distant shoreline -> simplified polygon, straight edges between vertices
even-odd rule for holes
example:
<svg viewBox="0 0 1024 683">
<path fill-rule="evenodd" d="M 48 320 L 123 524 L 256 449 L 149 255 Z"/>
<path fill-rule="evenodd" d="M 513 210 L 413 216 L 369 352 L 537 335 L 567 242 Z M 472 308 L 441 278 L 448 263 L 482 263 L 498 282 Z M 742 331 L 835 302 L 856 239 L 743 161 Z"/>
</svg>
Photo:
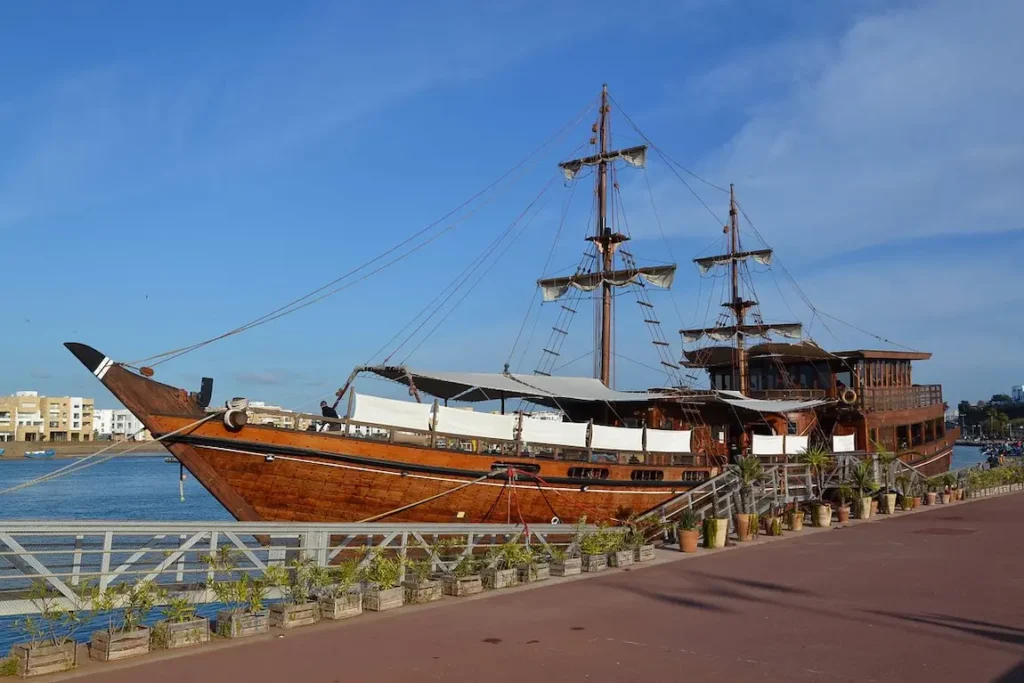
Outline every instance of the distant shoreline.
<svg viewBox="0 0 1024 683">
<path fill-rule="evenodd" d="M 25 452 L 52 449 L 56 452 L 52 459 L 59 459 L 81 457 L 93 454 L 111 445 L 111 441 L 67 442 L 0 442 L 0 448 L 6 450 L 0 460 L 18 460 L 25 459 Z M 137 455 L 145 457 L 165 457 L 169 454 L 159 442 L 141 442 L 125 441 L 117 443 L 104 454 L 119 454 L 131 448 L 131 455 Z"/>
</svg>

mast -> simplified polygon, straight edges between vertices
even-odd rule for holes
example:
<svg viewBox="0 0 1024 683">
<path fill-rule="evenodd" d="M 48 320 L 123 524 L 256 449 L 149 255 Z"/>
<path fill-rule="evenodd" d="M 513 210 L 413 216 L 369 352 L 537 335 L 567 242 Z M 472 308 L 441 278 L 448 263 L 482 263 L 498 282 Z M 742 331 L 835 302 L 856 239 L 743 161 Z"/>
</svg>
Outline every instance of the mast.
<svg viewBox="0 0 1024 683">
<path fill-rule="evenodd" d="M 611 230 L 606 226 L 607 162 L 606 157 L 608 149 L 607 116 L 609 109 L 607 84 L 602 86 L 599 126 L 599 153 L 600 157 L 597 181 L 597 222 L 595 228 L 595 237 L 603 258 L 602 265 L 603 272 L 607 273 L 613 270 L 613 253 L 614 247 L 611 243 Z M 605 386 L 610 386 L 611 372 L 612 286 L 606 279 L 602 285 L 600 348 L 600 379 Z"/>
<path fill-rule="evenodd" d="M 735 257 L 739 251 L 738 214 L 735 198 L 734 185 L 730 183 L 730 230 L 731 234 L 730 247 L 731 281 L 731 298 L 737 332 L 736 337 L 734 366 L 736 370 L 738 391 L 743 394 L 747 394 L 748 375 L 745 349 L 744 334 L 741 330 L 744 323 L 745 307 L 741 298 L 739 286 L 739 262 Z"/>
<path fill-rule="evenodd" d="M 734 185 L 730 184 L 729 224 L 724 229 L 730 233 L 728 253 L 693 259 L 703 274 L 716 267 L 729 265 L 731 277 L 730 297 L 722 306 L 732 310 L 733 325 L 679 330 L 685 344 L 696 342 L 705 336 L 717 341 L 723 341 L 735 337 L 735 342 L 731 347 L 733 355 L 733 389 L 747 396 L 749 388 L 748 354 L 745 342 L 747 336 L 766 337 L 771 333 L 794 339 L 801 338 L 802 325 L 798 323 L 765 323 L 756 313 L 751 324 L 746 323 L 746 310 L 758 305 L 757 300 L 743 300 L 740 284 L 740 264 L 750 259 L 765 265 L 770 265 L 773 251 L 769 248 L 741 251 L 739 236 L 738 205 L 736 201 Z M 692 360 L 693 356 L 687 353 Z"/>
</svg>

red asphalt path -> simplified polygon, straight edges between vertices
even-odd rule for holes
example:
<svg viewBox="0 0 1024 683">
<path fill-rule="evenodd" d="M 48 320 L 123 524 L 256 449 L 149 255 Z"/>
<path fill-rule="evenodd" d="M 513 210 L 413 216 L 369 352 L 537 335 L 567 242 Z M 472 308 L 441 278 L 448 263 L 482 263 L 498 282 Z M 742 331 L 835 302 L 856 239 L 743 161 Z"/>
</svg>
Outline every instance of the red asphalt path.
<svg viewBox="0 0 1024 683">
<path fill-rule="evenodd" d="M 312 683 L 383 681 L 543 682 L 548 681 L 878 681 L 908 683 L 919 681 L 1024 681 L 1024 494 L 963 503 L 837 530 L 806 533 L 666 564 L 489 597 L 363 616 L 343 622 L 169 658 L 147 659 L 136 665 L 90 665 L 77 680 L 99 683 L 221 681 Z"/>
</svg>

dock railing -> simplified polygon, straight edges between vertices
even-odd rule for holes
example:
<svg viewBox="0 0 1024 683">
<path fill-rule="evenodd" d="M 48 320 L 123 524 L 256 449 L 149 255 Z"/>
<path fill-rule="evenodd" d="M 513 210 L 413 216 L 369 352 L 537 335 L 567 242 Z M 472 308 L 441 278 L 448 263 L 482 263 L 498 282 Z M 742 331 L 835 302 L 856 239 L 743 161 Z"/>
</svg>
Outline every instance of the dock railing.
<svg viewBox="0 0 1024 683">
<path fill-rule="evenodd" d="M 102 592 L 124 582 L 151 581 L 171 592 L 186 592 L 193 603 L 215 602 L 212 586 L 214 581 L 246 574 L 258 579 L 271 566 L 283 566 L 300 557 L 324 567 L 349 556 L 368 561 L 368 549 L 380 549 L 408 559 L 429 559 L 434 570 L 442 571 L 466 555 L 485 555 L 487 551 L 510 541 L 536 547 L 568 549 L 574 542 L 575 531 L 592 531 L 594 527 L 544 524 L 528 526 L 504 524 L 311 524 L 280 522 L 146 522 L 0 521 L 0 616 L 38 612 L 38 605 L 27 597 L 34 582 L 42 582 L 59 597 L 59 606 L 74 610 L 91 608 L 81 597 L 86 583 Z M 447 539 L 447 548 L 462 548 L 457 559 L 444 560 L 429 549 L 441 539 Z M 233 557 L 232 567 L 226 572 L 208 560 L 226 554 Z M 279 593 L 271 589 L 268 598 L 279 597 Z"/>
</svg>

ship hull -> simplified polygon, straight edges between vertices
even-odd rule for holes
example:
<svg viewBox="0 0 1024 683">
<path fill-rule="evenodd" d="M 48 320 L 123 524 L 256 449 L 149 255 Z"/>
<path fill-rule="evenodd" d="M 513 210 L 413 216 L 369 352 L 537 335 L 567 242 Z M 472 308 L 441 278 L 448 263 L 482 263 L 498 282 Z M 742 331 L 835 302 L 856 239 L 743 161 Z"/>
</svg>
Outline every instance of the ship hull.
<svg viewBox="0 0 1024 683">
<path fill-rule="evenodd" d="M 229 429 L 219 417 L 199 423 L 207 414 L 189 392 L 137 375 L 83 344 L 66 345 L 143 424 L 236 519 L 250 521 L 356 522 L 374 519 L 403 522 L 452 522 L 571 523 L 586 515 L 590 521 L 623 520 L 632 514 L 646 512 L 715 473 L 711 468 L 665 467 L 663 481 L 632 481 L 629 474 L 643 465 L 591 464 L 585 462 L 475 454 L 325 433 L 292 430 L 260 425 L 247 425 L 237 430 Z M 583 466 L 609 471 L 599 479 L 575 478 L 570 470 Z"/>
</svg>

